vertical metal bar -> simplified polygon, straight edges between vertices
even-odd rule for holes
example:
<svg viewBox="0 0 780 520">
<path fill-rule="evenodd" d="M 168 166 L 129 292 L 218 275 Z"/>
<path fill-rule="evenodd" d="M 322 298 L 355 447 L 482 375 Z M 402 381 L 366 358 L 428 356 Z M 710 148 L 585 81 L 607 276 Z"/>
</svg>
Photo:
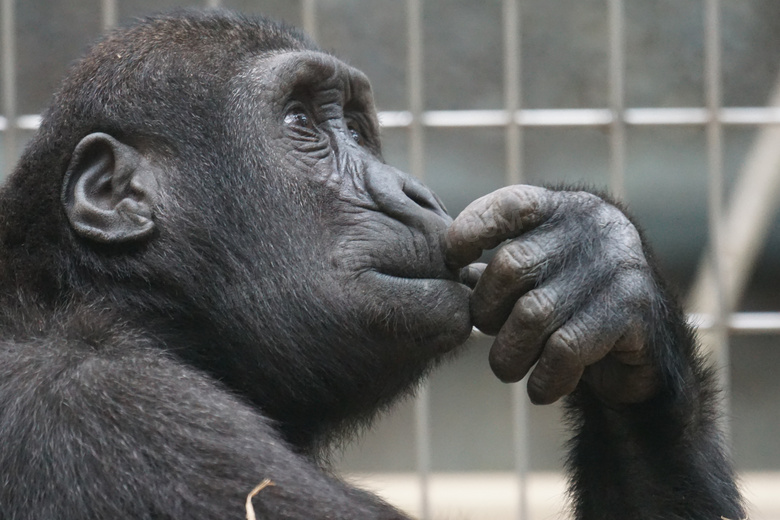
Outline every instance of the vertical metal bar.
<svg viewBox="0 0 780 520">
<path fill-rule="evenodd" d="M 518 491 L 517 520 L 525 520 L 529 518 L 528 488 L 529 462 L 529 454 L 528 407 L 528 398 L 525 391 L 525 385 L 518 383 L 511 386 L 511 401 L 513 426 L 512 435 L 515 471 L 517 478 Z"/>
<path fill-rule="evenodd" d="M 522 131 L 518 121 L 518 114 L 521 104 L 521 60 L 520 47 L 521 33 L 519 0 L 504 0 L 503 7 L 504 67 L 504 98 L 505 109 L 508 114 L 506 130 L 506 184 L 517 184 L 522 182 Z"/>
<path fill-rule="evenodd" d="M 502 9 L 503 21 L 504 81 L 504 105 L 508 116 L 505 131 L 506 160 L 505 181 L 507 185 L 522 183 L 522 131 L 518 119 L 522 96 L 521 91 L 521 32 L 519 0 L 504 0 Z M 527 483 L 529 459 L 528 410 L 528 400 L 524 391 L 524 385 L 516 384 L 511 386 L 512 426 L 512 434 L 514 461 L 517 483 L 518 500 L 517 505 L 517 520 L 524 520 L 528 519 L 528 488 Z"/>
<path fill-rule="evenodd" d="M 316 0 L 303 0 L 301 7 L 302 11 L 301 13 L 303 28 L 306 33 L 316 42 L 318 37 L 317 32 L 317 27 Z"/>
<path fill-rule="evenodd" d="M 722 102 L 721 85 L 720 0 L 706 0 L 704 13 L 705 31 L 704 49 L 705 53 L 704 71 L 705 75 L 705 100 L 709 118 L 706 128 L 707 156 L 708 160 L 708 221 L 711 259 L 715 275 L 715 304 L 714 323 L 709 335 L 710 346 L 714 354 L 719 368 L 718 372 L 724 397 L 723 402 L 724 410 L 728 412 L 730 405 L 730 381 L 728 368 L 729 358 L 728 331 L 727 327 L 728 301 L 724 255 L 723 232 L 724 181 L 723 176 L 723 130 L 718 115 Z M 724 420 L 723 426 L 728 435 L 728 421 Z"/>
<path fill-rule="evenodd" d="M 409 149 L 411 173 L 421 179 L 425 177 L 424 166 L 423 118 L 424 104 L 423 76 L 422 23 L 422 11 L 421 0 L 407 0 L 408 61 L 407 76 L 407 82 L 409 109 L 412 116 L 412 120 L 409 130 Z"/>
<path fill-rule="evenodd" d="M 101 22 L 103 31 L 109 30 L 117 24 L 118 20 L 118 0 L 101 0 Z"/>
<path fill-rule="evenodd" d="M 4 95 L 2 102 L 3 112 L 6 118 L 6 128 L 4 134 L 4 161 L 2 175 L 2 179 L 11 173 L 16 161 L 17 150 L 16 73 L 15 25 L 14 0 L 2 0 L 2 27 L 2 76 Z"/>
<path fill-rule="evenodd" d="M 430 411 L 430 390 L 429 381 L 424 381 L 418 391 L 415 402 L 415 426 L 416 460 L 419 483 L 420 497 L 419 507 L 420 515 L 420 520 L 428 520 L 432 519 L 430 493 L 431 454 Z"/>
<path fill-rule="evenodd" d="M 626 141 L 624 115 L 625 103 L 625 40 L 624 29 L 625 25 L 623 0 L 609 0 L 608 6 L 609 30 L 609 103 L 612 115 L 610 149 L 610 190 L 615 197 L 623 198 L 625 194 L 625 171 Z"/>
<path fill-rule="evenodd" d="M 407 0 L 407 63 L 407 87 L 409 108 L 412 118 L 409 128 L 409 158 L 411 174 L 421 179 L 425 177 L 423 120 L 424 100 L 422 64 L 423 60 L 422 37 L 422 9 L 421 0 Z M 417 467 L 420 486 L 420 520 L 431 519 L 430 486 L 431 458 L 430 409 L 429 384 L 426 380 L 420 388 L 415 404 L 417 460 Z"/>
</svg>

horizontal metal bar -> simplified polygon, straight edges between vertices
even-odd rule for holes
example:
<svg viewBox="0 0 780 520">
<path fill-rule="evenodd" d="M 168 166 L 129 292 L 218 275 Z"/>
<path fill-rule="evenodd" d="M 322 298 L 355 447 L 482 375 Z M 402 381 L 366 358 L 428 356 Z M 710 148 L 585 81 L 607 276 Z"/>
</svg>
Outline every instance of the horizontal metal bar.
<svg viewBox="0 0 780 520">
<path fill-rule="evenodd" d="M 41 115 L 23 115 L 16 118 L 16 129 L 29 130 L 36 130 L 39 128 L 41 121 Z M 4 117 L 0 115 L 0 132 L 5 131 L 7 127 L 8 120 Z"/>
<path fill-rule="evenodd" d="M 612 124 L 615 113 L 628 125 L 637 126 L 674 125 L 706 125 L 710 120 L 710 111 L 705 108 L 628 108 L 622 112 L 614 112 L 609 109 L 523 109 L 515 112 L 514 120 L 519 126 L 530 127 L 556 126 L 563 127 L 594 126 L 606 126 Z M 504 127 L 509 123 L 510 113 L 504 110 L 446 110 L 444 111 L 427 111 L 422 114 L 422 125 L 429 127 L 461 128 L 470 127 Z M 732 107 L 719 110 L 714 114 L 718 122 L 725 125 L 765 125 L 780 124 L 780 107 Z M 401 128 L 411 126 L 413 118 L 410 111 L 384 111 L 379 113 L 380 124 L 386 128 Z"/>
<path fill-rule="evenodd" d="M 521 126 L 601 126 L 610 124 L 613 115 L 609 109 L 523 109 L 515 112 L 514 122 Z M 504 110 L 454 110 L 452 111 L 427 111 L 422 114 L 422 122 L 424 126 L 453 128 L 464 127 L 505 127 L 510 121 L 511 113 Z M 387 128 L 396 127 L 406 127 L 410 125 L 413 118 L 409 111 L 397 111 L 395 112 L 379 112 L 379 119 L 382 126 Z"/>
<path fill-rule="evenodd" d="M 522 126 L 602 126 L 611 124 L 613 121 L 613 115 L 611 109 L 524 109 L 515 114 L 516 123 Z"/>
<path fill-rule="evenodd" d="M 703 125 L 709 122 L 710 110 L 703 108 L 634 108 L 625 110 L 624 119 L 628 125 Z M 734 107 L 730 108 L 722 108 L 716 112 L 717 119 L 721 124 L 730 125 L 763 125 L 780 124 L 780 108 L 774 107 Z"/>
<path fill-rule="evenodd" d="M 523 109 L 515 112 L 514 120 L 518 125 L 526 127 L 558 127 L 607 126 L 613 122 L 613 112 L 609 109 Z M 630 126 L 650 126 L 705 125 L 709 120 L 709 111 L 704 108 L 628 108 L 622 112 L 623 121 Z M 455 128 L 484 127 L 505 127 L 509 122 L 509 113 L 504 110 L 440 110 L 422 112 L 422 125 L 428 127 Z M 722 109 L 716 112 L 717 121 L 725 125 L 780 125 L 780 107 L 732 107 Z M 405 128 L 411 126 L 414 117 L 410 111 L 381 111 L 379 115 L 380 125 L 386 128 Z M 41 119 L 40 115 L 23 115 L 17 118 L 16 127 L 25 130 L 35 130 L 39 127 Z M 7 129 L 7 120 L 0 115 L 0 132 Z"/>
<path fill-rule="evenodd" d="M 734 313 L 729 316 L 727 326 L 728 331 L 732 333 L 744 333 L 748 334 L 759 333 L 780 333 L 780 312 L 743 312 L 741 313 Z M 702 314 L 691 314 L 688 319 L 690 324 L 699 329 L 708 329 L 714 327 L 714 316 Z"/>
<path fill-rule="evenodd" d="M 780 107 L 733 107 L 731 108 L 724 108 L 720 110 L 720 120 L 722 124 L 737 125 L 757 125 L 780 124 Z"/>
<path fill-rule="evenodd" d="M 509 122 L 509 113 L 504 110 L 454 110 L 452 111 L 428 111 L 423 113 L 423 125 L 430 127 L 505 127 Z"/>
<path fill-rule="evenodd" d="M 709 120 L 709 111 L 704 108 L 632 108 L 625 110 L 624 115 L 625 122 L 630 125 L 701 125 L 706 124 Z"/>
</svg>

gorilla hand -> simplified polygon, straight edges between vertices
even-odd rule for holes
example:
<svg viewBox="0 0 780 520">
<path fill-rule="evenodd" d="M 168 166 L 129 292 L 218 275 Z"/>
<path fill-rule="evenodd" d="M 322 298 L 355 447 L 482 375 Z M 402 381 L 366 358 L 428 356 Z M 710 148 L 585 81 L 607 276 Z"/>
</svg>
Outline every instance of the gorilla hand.
<svg viewBox="0 0 780 520">
<path fill-rule="evenodd" d="M 647 341 L 653 331 L 653 306 L 658 292 L 636 228 L 618 208 L 595 195 L 585 192 L 557 191 L 522 185 L 503 188 L 473 202 L 455 219 L 445 238 L 445 251 L 452 267 L 463 267 L 477 259 L 483 251 L 494 248 L 506 241 L 488 265 L 473 264 L 462 270 L 465 283 L 474 286 L 469 304 L 473 324 L 485 333 L 496 336 L 490 352 L 490 364 L 494 373 L 504 382 L 517 382 L 537 363 L 528 380 L 528 394 L 535 404 L 551 403 L 572 392 L 582 379 L 601 398 L 614 403 L 641 402 L 652 396 L 658 386 L 658 370 Z"/>
</svg>

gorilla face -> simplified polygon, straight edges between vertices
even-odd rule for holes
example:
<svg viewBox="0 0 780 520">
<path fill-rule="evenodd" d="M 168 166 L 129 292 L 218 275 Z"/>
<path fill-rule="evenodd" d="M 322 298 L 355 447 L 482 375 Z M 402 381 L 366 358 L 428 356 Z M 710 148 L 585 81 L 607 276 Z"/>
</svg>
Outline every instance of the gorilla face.
<svg viewBox="0 0 780 520">
<path fill-rule="evenodd" d="M 306 230 L 304 244 L 295 226 L 296 238 L 281 245 L 287 274 L 309 273 L 316 264 L 318 274 L 311 289 L 341 319 L 348 315 L 364 327 L 371 341 L 427 350 L 426 356 L 449 349 L 465 340 L 471 328 L 468 313 L 468 290 L 445 265 L 442 247 L 443 234 L 451 221 L 439 199 L 420 182 L 382 162 L 378 126 L 369 82 L 362 73 L 323 53 L 306 51 L 277 53 L 254 60 L 236 79 L 238 120 L 229 126 L 246 129 L 249 138 L 240 154 L 251 159 L 241 163 L 258 167 L 245 175 L 256 180 L 264 159 L 269 163 L 265 172 L 280 189 L 270 191 L 261 186 L 256 209 L 267 220 L 271 209 L 277 222 L 288 222 L 291 211 Z M 268 230 L 261 227 L 255 243 L 261 243 Z"/>
</svg>

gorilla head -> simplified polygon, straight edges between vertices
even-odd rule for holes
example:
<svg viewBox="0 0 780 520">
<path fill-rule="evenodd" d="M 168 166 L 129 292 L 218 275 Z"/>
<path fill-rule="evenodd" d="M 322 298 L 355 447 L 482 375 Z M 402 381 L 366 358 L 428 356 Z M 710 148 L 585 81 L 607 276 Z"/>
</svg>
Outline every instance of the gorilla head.
<svg viewBox="0 0 780 520">
<path fill-rule="evenodd" d="M 451 221 L 438 198 L 419 182 L 383 163 L 370 85 L 363 74 L 320 50 L 300 33 L 262 20 L 249 20 L 234 14 L 181 14 L 156 18 L 110 35 L 76 65 L 44 117 L 41 130 L 10 179 L 2 203 L 2 282 L 8 306 L 29 309 L 31 301 L 42 316 L 60 315 L 86 322 L 116 320 L 214 377 L 256 404 L 279 424 L 288 440 L 304 445 L 347 418 L 366 417 L 420 377 L 436 357 L 463 342 L 469 333 L 468 290 L 442 260 L 441 235 Z M 49 319 L 39 319 L 39 327 L 53 327 Z"/>
</svg>

